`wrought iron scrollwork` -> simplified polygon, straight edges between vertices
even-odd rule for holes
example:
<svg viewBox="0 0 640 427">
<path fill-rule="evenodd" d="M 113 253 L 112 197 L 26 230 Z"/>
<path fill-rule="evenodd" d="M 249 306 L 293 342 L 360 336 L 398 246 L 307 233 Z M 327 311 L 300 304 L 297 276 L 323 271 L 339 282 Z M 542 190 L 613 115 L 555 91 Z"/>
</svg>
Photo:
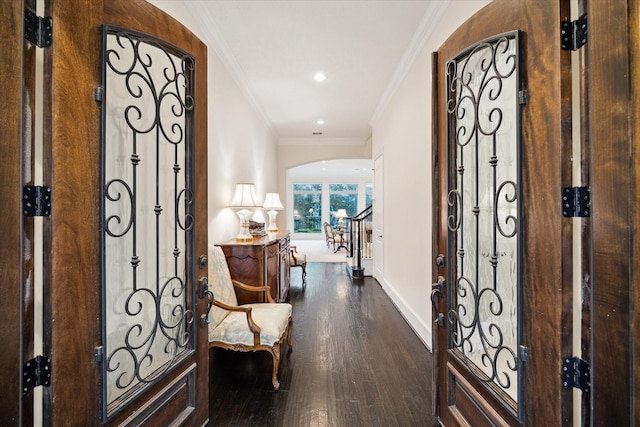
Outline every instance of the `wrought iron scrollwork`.
<svg viewBox="0 0 640 427">
<path fill-rule="evenodd" d="M 520 384 L 521 366 L 517 351 L 521 337 L 519 322 L 520 273 L 519 228 L 519 150 L 520 124 L 518 99 L 519 85 L 518 32 L 512 32 L 474 45 L 447 63 L 448 94 L 447 98 L 450 171 L 448 201 L 449 209 L 448 222 L 450 249 L 449 257 L 453 262 L 448 283 L 455 284 L 449 295 L 448 308 L 449 346 L 477 377 L 492 389 L 499 388 L 517 402 L 519 393 L 516 389 Z"/>
<path fill-rule="evenodd" d="M 106 417 L 148 384 L 154 382 L 193 349 L 194 326 L 193 273 L 190 266 L 194 264 L 193 243 L 193 127 L 195 62 L 192 56 L 160 40 L 132 31 L 105 25 L 103 32 L 102 169 L 102 275 L 104 323 L 103 336 L 106 357 L 103 365 L 104 401 L 103 417 Z"/>
</svg>

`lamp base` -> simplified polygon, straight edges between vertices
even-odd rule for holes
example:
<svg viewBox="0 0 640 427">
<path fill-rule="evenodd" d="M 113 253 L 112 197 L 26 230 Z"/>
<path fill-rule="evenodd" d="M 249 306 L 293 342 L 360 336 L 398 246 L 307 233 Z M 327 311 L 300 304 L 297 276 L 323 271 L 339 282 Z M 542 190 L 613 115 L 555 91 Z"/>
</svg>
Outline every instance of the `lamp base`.
<svg viewBox="0 0 640 427">
<path fill-rule="evenodd" d="M 243 209 L 237 212 L 240 219 L 240 232 L 236 238 L 236 242 L 253 242 L 253 237 L 249 231 L 249 216 L 251 213 L 248 209 Z"/>
<path fill-rule="evenodd" d="M 274 233 L 278 232 L 278 228 L 276 223 L 277 211 L 273 210 L 269 210 L 271 211 L 268 211 L 269 221 L 269 225 L 266 231 L 269 233 Z"/>
</svg>

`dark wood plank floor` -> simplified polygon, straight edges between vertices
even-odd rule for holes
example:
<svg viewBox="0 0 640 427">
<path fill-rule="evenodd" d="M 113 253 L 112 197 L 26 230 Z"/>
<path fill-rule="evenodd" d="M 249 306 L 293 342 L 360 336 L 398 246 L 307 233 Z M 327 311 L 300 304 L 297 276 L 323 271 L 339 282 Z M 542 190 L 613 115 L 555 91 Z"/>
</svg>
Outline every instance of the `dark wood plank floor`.
<svg viewBox="0 0 640 427">
<path fill-rule="evenodd" d="M 431 387 L 432 356 L 408 325 L 375 280 L 367 278 L 361 283 L 351 281 L 346 264 L 330 263 L 310 263 L 308 267 L 307 286 L 302 288 L 299 269 L 293 269 L 290 296 L 294 314 L 293 351 L 283 344 L 279 378 L 282 387 L 276 393 L 271 386 L 271 357 L 266 353 L 239 353 L 216 349 L 211 350 L 210 397 L 210 425 L 272 426 L 432 426 L 437 424 L 431 413 L 432 392 Z"/>
</svg>

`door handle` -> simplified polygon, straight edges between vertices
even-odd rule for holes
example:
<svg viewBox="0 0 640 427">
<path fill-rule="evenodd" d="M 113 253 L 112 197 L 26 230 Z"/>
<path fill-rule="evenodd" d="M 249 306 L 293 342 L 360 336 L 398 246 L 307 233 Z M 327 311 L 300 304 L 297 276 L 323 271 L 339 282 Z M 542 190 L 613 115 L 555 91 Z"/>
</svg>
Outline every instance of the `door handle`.
<svg viewBox="0 0 640 427">
<path fill-rule="evenodd" d="M 438 276 L 437 283 L 433 283 L 432 286 L 431 299 L 433 311 L 435 315 L 435 321 L 440 327 L 444 327 L 444 315 L 438 311 L 437 303 L 436 300 L 436 296 L 443 298 L 444 296 L 444 276 Z"/>
<path fill-rule="evenodd" d="M 204 292 L 205 296 L 209 299 L 208 307 L 206 313 L 200 316 L 200 327 L 203 328 L 209 323 L 208 320 L 208 316 L 214 303 L 214 294 L 208 289 L 207 288 Z"/>
<path fill-rule="evenodd" d="M 199 323 L 201 328 L 204 328 L 208 323 L 208 316 L 210 312 L 214 302 L 214 295 L 208 287 L 208 279 L 205 275 L 199 279 L 198 283 L 199 289 L 199 296 L 201 299 L 205 298 L 209 299 L 208 307 L 206 313 L 200 316 Z"/>
</svg>

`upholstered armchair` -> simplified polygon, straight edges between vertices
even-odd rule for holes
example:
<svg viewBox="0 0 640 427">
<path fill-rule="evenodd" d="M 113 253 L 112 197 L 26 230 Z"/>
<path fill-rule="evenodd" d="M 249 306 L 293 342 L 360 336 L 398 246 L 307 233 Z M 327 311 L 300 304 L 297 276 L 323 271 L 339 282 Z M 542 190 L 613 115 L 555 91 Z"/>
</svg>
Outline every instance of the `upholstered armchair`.
<svg viewBox="0 0 640 427">
<path fill-rule="evenodd" d="M 306 254 L 299 253 L 296 246 L 291 246 L 290 249 L 291 253 L 290 254 L 290 265 L 293 269 L 293 267 L 300 267 L 302 270 L 302 278 L 303 284 L 306 283 Z"/>
<path fill-rule="evenodd" d="M 280 346 L 285 339 L 292 350 L 290 336 L 293 325 L 291 304 L 285 303 L 275 303 L 270 294 L 268 286 L 257 287 L 251 286 L 232 280 L 224 254 L 220 247 L 209 245 L 208 276 L 208 295 L 210 299 L 210 311 L 208 315 L 208 334 L 209 348 L 218 347 L 230 350 L 244 352 L 267 351 L 273 356 L 272 384 L 275 390 L 279 389 L 278 373 L 280 358 Z M 268 303 L 255 303 L 238 305 L 235 287 L 262 295 L 255 300 L 266 300 Z"/>
<path fill-rule="evenodd" d="M 335 243 L 333 238 L 334 236 L 332 226 L 327 222 L 323 222 L 323 227 L 325 235 L 327 248 L 330 248 L 330 245 L 334 245 L 335 247 Z"/>
<path fill-rule="evenodd" d="M 323 225 L 325 233 L 327 246 L 329 249 L 331 244 L 335 253 L 337 250 L 336 245 L 344 247 L 348 242 L 347 237 L 344 233 L 340 233 L 336 232 L 332 226 L 326 221 Z"/>
</svg>

